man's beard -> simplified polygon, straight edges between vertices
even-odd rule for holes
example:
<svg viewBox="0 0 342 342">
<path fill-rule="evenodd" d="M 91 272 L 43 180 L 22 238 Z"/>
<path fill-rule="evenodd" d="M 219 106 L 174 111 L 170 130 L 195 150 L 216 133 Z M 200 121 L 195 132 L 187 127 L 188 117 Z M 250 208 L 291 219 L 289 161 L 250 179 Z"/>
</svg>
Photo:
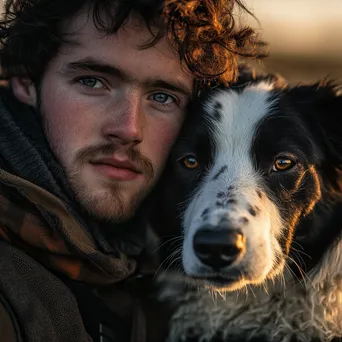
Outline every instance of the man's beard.
<svg viewBox="0 0 342 342">
<path fill-rule="evenodd" d="M 153 166 L 150 160 L 138 151 L 132 148 L 125 148 L 125 153 L 127 157 L 141 172 L 145 180 L 145 186 L 132 195 L 132 198 L 125 201 L 123 195 L 130 185 L 116 181 L 107 180 L 108 187 L 102 190 L 102 194 L 97 191 L 95 195 L 85 182 L 82 183 L 82 169 L 93 159 L 111 157 L 120 147 L 112 143 L 110 144 L 86 147 L 78 152 L 73 161 L 73 165 L 72 169 L 68 168 L 64 165 L 62 165 L 67 181 L 78 204 L 90 217 L 101 222 L 122 222 L 132 217 L 143 200 L 149 193 L 155 182 L 155 174 Z M 55 146 L 55 151 L 51 146 L 51 130 L 43 115 L 42 115 L 45 134 L 51 149 L 57 160 L 62 164 L 58 157 L 58 146 Z"/>
<path fill-rule="evenodd" d="M 125 186 L 120 184 L 108 183 L 108 187 L 101 195 L 93 196 L 90 190 L 85 186 L 80 185 L 78 173 L 77 172 L 68 175 L 69 183 L 77 201 L 83 210 L 87 212 L 88 215 L 98 221 L 108 223 L 119 223 L 130 219 L 135 213 L 142 201 L 147 196 L 147 191 L 141 190 L 129 201 L 125 204 L 122 193 L 125 191 Z"/>
<path fill-rule="evenodd" d="M 142 172 L 147 181 L 146 186 L 138 190 L 130 200 L 125 201 L 123 195 L 130 185 L 116 181 L 107 180 L 108 186 L 101 195 L 95 196 L 91 193 L 86 184 L 80 184 L 81 176 L 80 176 L 82 167 L 92 158 L 101 156 L 103 158 L 113 155 L 118 147 L 112 144 L 95 147 L 85 148 L 78 153 L 75 159 L 78 166 L 75 170 L 67 172 L 67 177 L 72 190 L 77 200 L 83 209 L 92 217 L 99 221 L 112 222 L 122 222 L 132 217 L 143 200 L 147 196 L 153 185 L 154 176 L 154 172 L 152 164 L 149 160 L 140 153 L 132 149 L 126 152 L 129 160 L 133 162 Z"/>
</svg>

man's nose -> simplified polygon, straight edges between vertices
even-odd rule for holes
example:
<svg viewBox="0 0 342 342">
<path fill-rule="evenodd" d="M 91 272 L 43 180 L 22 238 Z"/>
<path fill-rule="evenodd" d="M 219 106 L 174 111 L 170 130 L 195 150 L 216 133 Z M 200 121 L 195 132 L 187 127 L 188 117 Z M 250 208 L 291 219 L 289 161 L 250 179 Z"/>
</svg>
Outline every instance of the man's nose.
<svg viewBox="0 0 342 342">
<path fill-rule="evenodd" d="M 142 111 L 141 97 L 137 94 L 131 92 L 121 97 L 120 101 L 116 101 L 111 110 L 108 121 L 104 124 L 103 133 L 108 140 L 114 140 L 118 141 L 122 144 L 139 144 L 143 139 L 143 121 L 144 119 Z"/>
</svg>

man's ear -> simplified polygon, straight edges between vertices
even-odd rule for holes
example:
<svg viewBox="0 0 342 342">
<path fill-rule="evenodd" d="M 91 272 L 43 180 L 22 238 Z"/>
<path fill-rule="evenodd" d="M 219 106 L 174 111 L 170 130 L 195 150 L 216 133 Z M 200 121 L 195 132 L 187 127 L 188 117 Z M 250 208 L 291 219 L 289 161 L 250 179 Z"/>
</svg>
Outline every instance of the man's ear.
<svg viewBox="0 0 342 342">
<path fill-rule="evenodd" d="M 35 85 L 30 79 L 22 77 L 15 77 L 11 78 L 11 86 L 14 94 L 17 99 L 22 102 L 26 104 L 31 106 L 36 107 L 37 103 L 37 93 Z"/>
</svg>

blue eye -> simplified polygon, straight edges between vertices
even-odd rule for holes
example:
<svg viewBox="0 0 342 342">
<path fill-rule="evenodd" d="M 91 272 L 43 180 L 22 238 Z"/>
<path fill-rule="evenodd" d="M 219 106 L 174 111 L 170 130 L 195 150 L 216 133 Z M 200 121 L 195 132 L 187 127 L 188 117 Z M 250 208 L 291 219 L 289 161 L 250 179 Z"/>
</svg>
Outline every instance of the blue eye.
<svg viewBox="0 0 342 342">
<path fill-rule="evenodd" d="M 95 78 L 89 77 L 82 77 L 84 78 L 80 78 L 79 81 L 81 84 L 87 87 L 95 89 L 98 89 L 103 87 L 103 83 L 99 80 Z"/>
<path fill-rule="evenodd" d="M 163 104 L 169 104 L 176 101 L 175 100 L 172 96 L 171 96 L 167 94 L 163 93 L 155 93 L 152 95 L 152 99 L 157 102 Z"/>
</svg>

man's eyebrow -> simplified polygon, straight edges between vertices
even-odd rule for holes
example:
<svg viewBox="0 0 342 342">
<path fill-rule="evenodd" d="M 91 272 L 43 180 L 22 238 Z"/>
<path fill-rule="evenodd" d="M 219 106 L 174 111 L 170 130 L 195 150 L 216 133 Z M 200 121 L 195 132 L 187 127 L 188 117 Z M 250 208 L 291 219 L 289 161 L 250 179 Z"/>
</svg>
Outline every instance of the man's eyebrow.
<svg viewBox="0 0 342 342">
<path fill-rule="evenodd" d="M 125 74 L 121 69 L 116 67 L 112 65 L 107 64 L 99 60 L 95 60 L 91 58 L 87 58 L 76 61 L 68 63 L 65 68 L 63 68 L 62 72 L 64 73 L 68 73 L 77 71 L 81 70 L 85 71 L 105 73 L 106 74 L 121 78 L 122 79 L 129 79 L 128 75 Z"/>
<path fill-rule="evenodd" d="M 148 87 L 153 87 L 166 89 L 179 92 L 190 98 L 192 95 L 192 89 L 187 86 L 183 83 L 177 80 L 177 81 L 164 80 L 160 79 L 148 78 L 147 80 L 139 81 L 138 79 L 131 76 L 126 72 L 120 68 L 116 67 L 115 65 L 107 64 L 100 60 L 96 60 L 92 58 L 86 58 L 74 62 L 70 62 L 62 71 L 63 74 L 67 74 L 76 71 L 81 70 L 93 72 L 98 72 L 110 75 L 131 83 L 140 83 Z"/>
<path fill-rule="evenodd" d="M 146 86 L 156 88 L 161 88 L 173 91 L 179 92 L 186 96 L 190 98 L 192 97 L 192 90 L 184 84 L 182 82 L 178 81 L 174 82 L 175 81 L 167 81 L 159 79 L 148 79 L 147 81 L 143 82 Z"/>
</svg>

